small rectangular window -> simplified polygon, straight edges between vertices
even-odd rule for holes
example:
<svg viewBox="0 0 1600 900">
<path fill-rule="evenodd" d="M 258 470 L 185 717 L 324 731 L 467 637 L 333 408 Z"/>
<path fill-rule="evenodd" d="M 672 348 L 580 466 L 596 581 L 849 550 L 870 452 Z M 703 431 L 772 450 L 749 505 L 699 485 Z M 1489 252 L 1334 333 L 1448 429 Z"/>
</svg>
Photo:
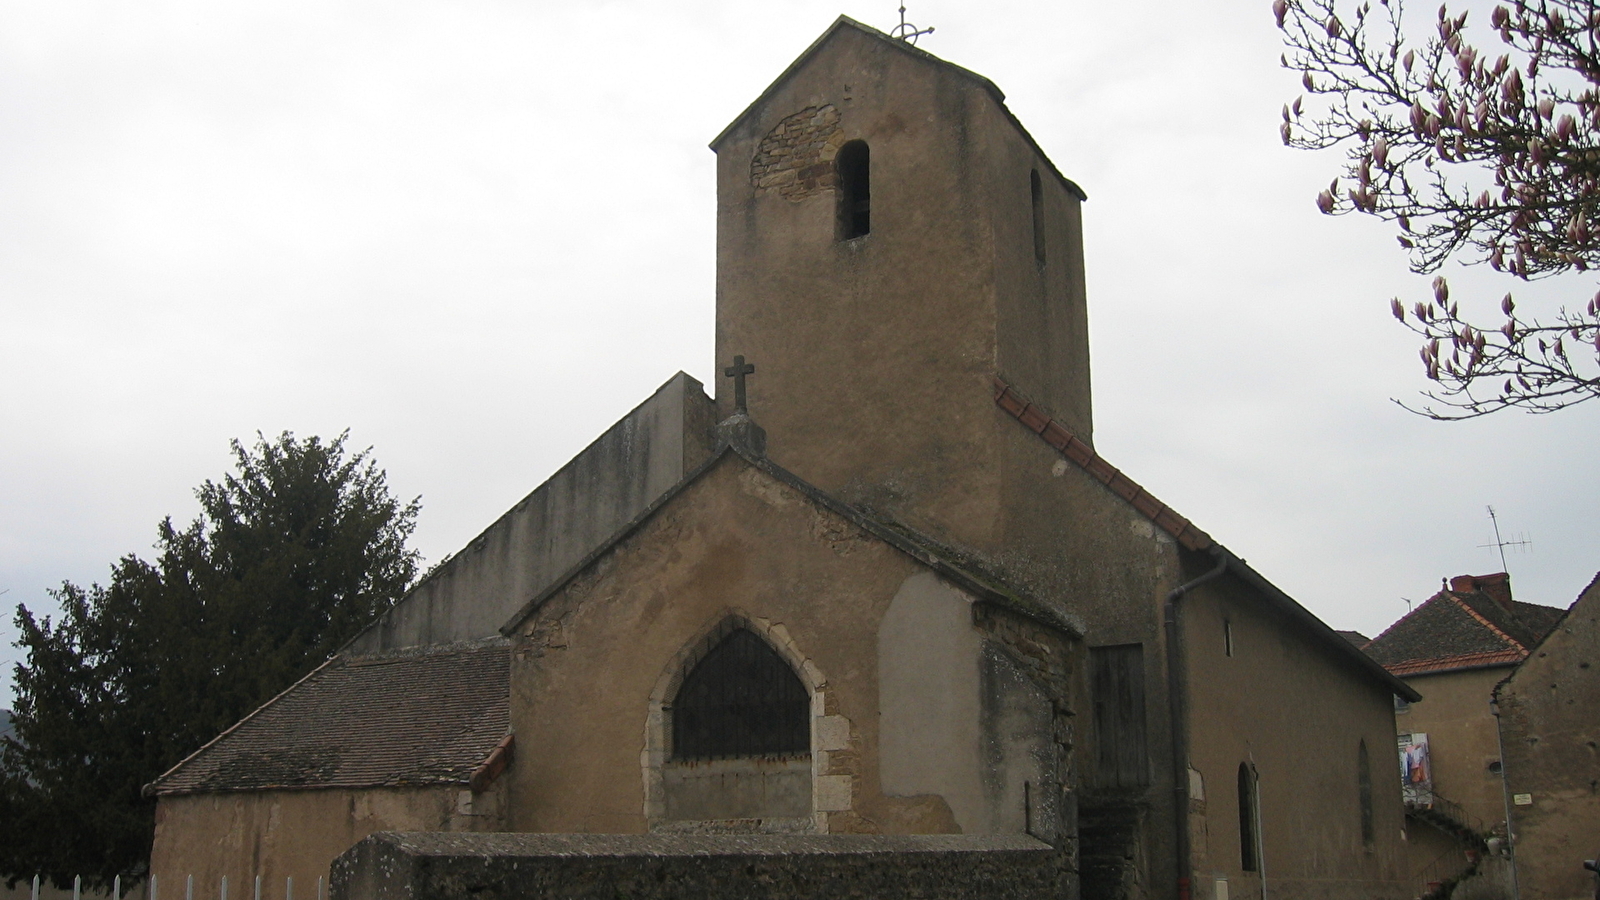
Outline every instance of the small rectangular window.
<svg viewBox="0 0 1600 900">
<path fill-rule="evenodd" d="M 1358 779 L 1358 796 L 1361 834 L 1364 844 L 1371 845 L 1375 839 L 1375 831 L 1373 807 L 1373 788 L 1369 755 L 1364 739 L 1358 743 L 1357 773 Z"/>
<path fill-rule="evenodd" d="M 1046 261 L 1046 250 L 1042 184 L 1037 169 L 1030 172 L 1030 184 L 1032 223 L 1032 233 L 1035 258 L 1038 265 L 1043 266 Z"/>
<path fill-rule="evenodd" d="M 1235 647 L 1231 620 L 1224 619 L 1223 624 L 1223 631 L 1225 655 L 1232 658 L 1235 654 Z"/>
</svg>

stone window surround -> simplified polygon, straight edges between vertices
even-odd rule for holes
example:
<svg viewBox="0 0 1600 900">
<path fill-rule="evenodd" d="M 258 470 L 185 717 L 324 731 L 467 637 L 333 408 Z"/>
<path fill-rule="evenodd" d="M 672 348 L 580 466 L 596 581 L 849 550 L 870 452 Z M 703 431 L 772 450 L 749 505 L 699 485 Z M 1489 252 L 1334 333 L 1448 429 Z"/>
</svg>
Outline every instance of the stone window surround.
<svg viewBox="0 0 1600 900">
<path fill-rule="evenodd" d="M 663 769 L 670 755 L 669 705 L 691 668 L 714 646 L 735 628 L 743 627 L 762 639 L 791 666 L 809 693 L 811 706 L 812 832 L 827 833 L 829 814 L 851 811 L 855 790 L 854 777 L 849 774 L 830 774 L 830 753 L 854 749 L 850 722 L 844 715 L 828 714 L 827 679 L 818 666 L 800 650 L 782 623 L 751 615 L 740 609 L 729 607 L 675 654 L 663 671 L 649 697 L 641 762 L 644 790 L 644 814 L 650 831 L 667 820 Z"/>
</svg>

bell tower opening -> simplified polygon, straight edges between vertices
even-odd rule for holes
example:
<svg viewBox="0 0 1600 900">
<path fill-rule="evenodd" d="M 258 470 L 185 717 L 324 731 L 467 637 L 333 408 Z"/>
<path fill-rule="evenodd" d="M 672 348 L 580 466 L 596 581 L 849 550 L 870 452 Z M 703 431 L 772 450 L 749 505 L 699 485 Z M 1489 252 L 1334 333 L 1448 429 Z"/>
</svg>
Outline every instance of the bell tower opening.
<svg viewBox="0 0 1600 900">
<path fill-rule="evenodd" d="M 865 141 L 856 140 L 845 143 L 839 150 L 836 161 L 839 185 L 839 240 L 848 240 L 864 236 L 870 232 L 870 151 Z"/>
</svg>

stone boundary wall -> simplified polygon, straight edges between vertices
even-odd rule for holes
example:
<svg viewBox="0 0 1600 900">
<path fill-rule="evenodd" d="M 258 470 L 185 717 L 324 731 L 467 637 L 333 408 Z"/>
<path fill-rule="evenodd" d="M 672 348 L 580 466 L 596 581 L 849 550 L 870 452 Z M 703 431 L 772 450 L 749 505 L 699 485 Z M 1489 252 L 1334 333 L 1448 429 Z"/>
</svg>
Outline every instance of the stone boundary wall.
<svg viewBox="0 0 1600 900">
<path fill-rule="evenodd" d="M 342 855 L 333 865 L 331 900 L 654 900 L 864 900 L 868 898 L 936 900 L 1061 900 L 1075 895 L 1074 880 L 1053 847 L 1024 835 L 965 836 L 953 835 L 750 835 L 730 836 L 541 834 L 376 833 Z"/>
</svg>

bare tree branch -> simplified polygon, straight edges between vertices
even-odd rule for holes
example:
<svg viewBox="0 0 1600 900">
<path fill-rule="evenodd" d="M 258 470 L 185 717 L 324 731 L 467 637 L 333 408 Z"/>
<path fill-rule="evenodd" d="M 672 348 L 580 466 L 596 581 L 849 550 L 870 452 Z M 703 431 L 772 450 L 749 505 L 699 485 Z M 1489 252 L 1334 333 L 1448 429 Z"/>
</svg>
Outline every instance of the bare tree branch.
<svg viewBox="0 0 1600 900">
<path fill-rule="evenodd" d="M 1402 2 L 1363 2 L 1344 11 L 1336 0 L 1275 0 L 1273 10 L 1288 47 L 1281 64 L 1299 72 L 1316 108 L 1307 110 L 1304 96 L 1284 107 L 1281 133 L 1286 145 L 1302 149 L 1346 148 L 1345 186 L 1336 178 L 1316 199 L 1324 214 L 1364 213 L 1395 222 L 1415 272 L 1434 272 L 1447 261 L 1483 265 L 1528 280 L 1600 267 L 1600 13 L 1596 3 L 1583 0 L 1519 0 L 1493 8 L 1487 30 L 1497 43 L 1486 52 L 1467 40 L 1468 13 L 1454 14 L 1443 4 L 1425 41 L 1408 37 Z M 1502 301 L 1503 325 L 1482 326 L 1461 315 L 1443 278 L 1435 278 L 1433 300 L 1407 308 L 1396 298 L 1394 316 L 1424 339 L 1421 361 L 1436 386 L 1416 412 L 1440 419 L 1469 418 L 1512 407 L 1538 413 L 1555 411 L 1600 396 L 1600 293 L 1577 312 L 1565 306 L 1544 317 L 1518 317 L 1510 294 Z"/>
</svg>

